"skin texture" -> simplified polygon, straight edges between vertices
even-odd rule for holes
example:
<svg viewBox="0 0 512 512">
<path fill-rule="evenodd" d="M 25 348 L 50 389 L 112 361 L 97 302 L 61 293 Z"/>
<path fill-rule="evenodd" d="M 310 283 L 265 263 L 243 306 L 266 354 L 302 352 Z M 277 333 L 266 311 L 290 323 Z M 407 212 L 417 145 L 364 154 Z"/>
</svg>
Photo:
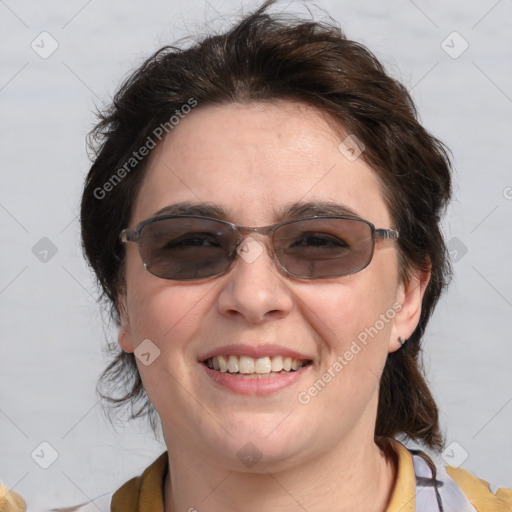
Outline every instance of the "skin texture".
<svg viewBox="0 0 512 512">
<path fill-rule="evenodd" d="M 397 336 L 409 337 L 418 323 L 422 297 L 429 275 L 416 273 L 407 284 L 399 283 L 395 242 L 377 240 L 373 260 L 367 268 L 350 276 L 319 280 L 292 279 L 281 272 L 270 254 L 268 237 L 252 235 L 265 249 L 251 264 L 238 257 L 228 273 L 218 278 L 189 282 L 170 281 L 154 277 L 144 269 L 135 243 L 126 245 L 126 294 L 118 298 L 123 313 L 118 342 L 125 351 L 132 352 L 143 339 L 149 339 L 160 349 L 160 355 L 149 367 L 137 362 L 147 394 L 161 418 L 171 468 L 165 484 L 165 511 L 171 512 L 195 508 L 199 511 L 296 511 L 303 507 L 310 512 L 328 511 L 384 511 L 393 488 L 396 469 L 374 442 L 379 380 L 388 353 L 400 348 Z M 245 226 L 262 226 L 281 221 L 278 210 L 297 201 L 330 201 L 347 205 L 379 228 L 393 228 L 376 175 L 361 158 L 351 162 L 337 149 L 345 134 L 315 108 L 291 102 L 283 101 L 263 104 L 233 104 L 195 108 L 153 152 L 129 228 L 154 215 L 159 209 L 181 201 L 217 203 L 229 212 L 227 220 Z M 238 343 L 254 346 L 278 344 L 305 354 L 314 362 L 293 385 L 266 396 L 240 395 L 212 383 L 198 358 L 212 349 Z M 361 331 L 372 325 L 396 303 L 402 308 L 335 377 L 305 406 L 296 399 L 330 368 L 338 356 L 344 354 Z M 256 447 L 262 458 L 253 467 L 246 467 L 236 454 L 249 442 Z"/>
</svg>

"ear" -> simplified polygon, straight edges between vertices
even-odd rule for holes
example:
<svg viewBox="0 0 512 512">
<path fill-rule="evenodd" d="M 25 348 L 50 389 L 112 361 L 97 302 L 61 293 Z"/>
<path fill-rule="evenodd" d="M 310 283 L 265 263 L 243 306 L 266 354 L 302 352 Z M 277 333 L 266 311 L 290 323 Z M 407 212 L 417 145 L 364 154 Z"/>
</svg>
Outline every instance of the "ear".
<svg viewBox="0 0 512 512">
<path fill-rule="evenodd" d="M 394 319 L 389 342 L 389 352 L 393 352 L 402 347 L 398 337 L 401 337 L 406 340 L 411 336 L 418 324 L 420 319 L 422 307 L 422 300 L 431 276 L 431 265 L 429 262 L 427 270 L 413 270 L 410 279 L 405 283 L 400 283 L 395 301 L 402 306 L 398 309 Z"/>
<path fill-rule="evenodd" d="M 129 318 L 127 310 L 126 300 L 126 296 L 127 295 L 123 294 L 118 296 L 116 303 L 119 314 L 120 323 L 118 333 L 118 342 L 123 351 L 130 353 L 134 352 L 135 348 L 132 339 Z"/>
</svg>

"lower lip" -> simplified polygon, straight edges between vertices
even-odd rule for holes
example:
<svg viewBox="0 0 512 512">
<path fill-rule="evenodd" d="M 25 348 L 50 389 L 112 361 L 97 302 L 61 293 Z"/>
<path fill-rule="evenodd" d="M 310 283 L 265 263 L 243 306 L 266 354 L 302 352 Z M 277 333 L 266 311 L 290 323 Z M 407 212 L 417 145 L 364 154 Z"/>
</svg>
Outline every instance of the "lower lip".
<svg viewBox="0 0 512 512">
<path fill-rule="evenodd" d="M 208 376 L 216 383 L 236 393 L 246 395 L 268 395 L 292 385 L 298 381 L 308 369 L 310 365 L 304 367 L 291 373 L 269 377 L 262 375 L 261 377 L 251 378 L 238 377 L 234 374 L 226 373 L 210 369 L 205 364 L 200 363 Z"/>
</svg>

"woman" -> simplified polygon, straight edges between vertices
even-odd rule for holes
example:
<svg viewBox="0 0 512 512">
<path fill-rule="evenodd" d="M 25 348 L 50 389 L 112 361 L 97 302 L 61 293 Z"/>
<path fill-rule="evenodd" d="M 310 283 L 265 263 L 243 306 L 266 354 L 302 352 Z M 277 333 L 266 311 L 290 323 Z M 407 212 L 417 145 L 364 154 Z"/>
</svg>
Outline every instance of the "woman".
<svg viewBox="0 0 512 512">
<path fill-rule="evenodd" d="M 424 453 L 412 453 L 394 438 L 402 435 L 435 450 L 443 447 L 437 408 L 419 366 L 422 335 L 452 271 L 438 223 L 451 195 L 450 163 L 444 147 L 418 123 L 413 103 L 405 88 L 388 76 L 373 55 L 329 24 L 287 19 L 268 14 L 269 1 L 225 34 L 206 38 L 187 49 L 162 48 L 125 82 L 96 129 L 96 157 L 85 184 L 81 214 L 83 248 L 118 322 L 120 353 L 103 375 L 103 384 L 124 385 L 124 395 L 109 398 L 117 405 L 131 404 L 133 416 L 159 414 L 167 451 L 141 475 L 115 492 L 108 506 L 111 511 L 355 511 L 510 510 L 512 491 L 490 492 L 484 483 L 462 469 L 436 467 Z"/>
</svg>

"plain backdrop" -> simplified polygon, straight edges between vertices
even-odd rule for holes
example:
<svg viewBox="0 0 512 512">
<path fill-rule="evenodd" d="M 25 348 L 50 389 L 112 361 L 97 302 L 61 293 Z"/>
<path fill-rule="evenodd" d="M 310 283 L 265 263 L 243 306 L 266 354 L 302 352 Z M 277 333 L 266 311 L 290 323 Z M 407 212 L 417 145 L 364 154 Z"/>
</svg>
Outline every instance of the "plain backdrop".
<svg viewBox="0 0 512 512">
<path fill-rule="evenodd" d="M 96 379 L 106 363 L 103 346 L 116 335 L 107 328 L 96 300 L 97 290 L 81 255 L 77 215 L 82 183 L 89 166 L 84 139 L 94 122 L 94 108 L 106 105 L 125 75 L 158 47 L 191 33 L 207 34 L 223 28 L 238 12 L 252 10 L 257 4 L 232 0 L 189 0 L 136 2 L 93 0 L 44 1 L 0 1 L 0 137 L 1 157 L 0 218 L 1 225 L 0 306 L 1 323 L 0 390 L 0 480 L 27 498 L 30 511 L 79 503 L 112 491 L 147 466 L 164 448 L 142 422 L 114 431 L 103 418 L 95 391 Z M 440 409 L 448 448 L 439 462 L 460 465 L 496 485 L 512 485 L 512 342 L 510 333 L 512 313 L 512 174 L 510 164 L 512 97 L 512 4 L 511 0 L 453 1 L 377 1 L 320 0 L 309 6 L 319 19 L 327 12 L 339 22 L 349 37 L 366 44 L 411 92 L 425 126 L 451 148 L 454 156 L 455 196 L 442 226 L 454 261 L 455 276 L 448 293 L 440 302 L 425 338 L 425 366 Z M 305 13 L 302 3 L 278 2 L 277 9 Z"/>
</svg>

